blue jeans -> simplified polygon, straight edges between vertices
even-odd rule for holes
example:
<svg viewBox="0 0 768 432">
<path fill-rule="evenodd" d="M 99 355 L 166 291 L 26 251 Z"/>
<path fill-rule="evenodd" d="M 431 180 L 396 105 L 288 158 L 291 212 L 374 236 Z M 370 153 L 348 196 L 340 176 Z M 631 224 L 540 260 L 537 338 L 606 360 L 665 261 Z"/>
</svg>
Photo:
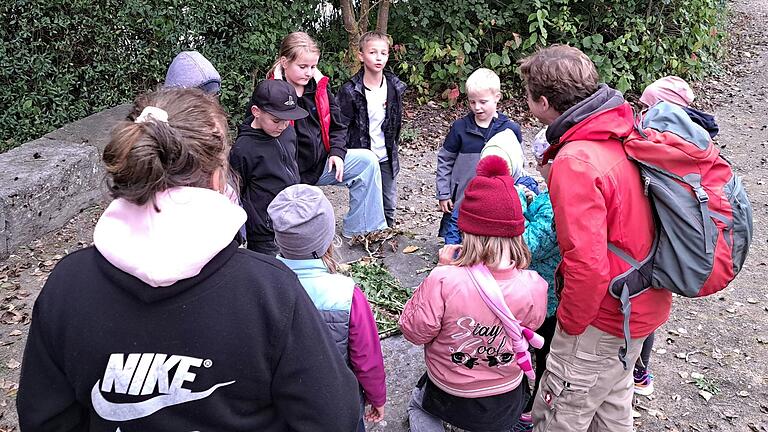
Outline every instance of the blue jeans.
<svg viewBox="0 0 768 432">
<path fill-rule="evenodd" d="M 459 206 L 455 204 L 453 210 L 450 216 L 450 220 L 445 224 L 445 231 L 444 240 L 446 245 L 453 245 L 462 243 L 462 236 L 460 231 L 458 227 L 458 218 Z"/>
<path fill-rule="evenodd" d="M 349 149 L 344 160 L 344 174 L 342 183 L 335 180 L 335 171 L 328 172 L 328 164 L 326 164 L 326 170 L 316 183 L 317 186 L 338 185 L 345 185 L 349 190 L 349 210 L 343 219 L 342 233 L 346 236 L 360 235 L 386 228 L 386 224 L 383 207 L 381 174 L 378 159 L 373 152 L 367 149 Z"/>
</svg>

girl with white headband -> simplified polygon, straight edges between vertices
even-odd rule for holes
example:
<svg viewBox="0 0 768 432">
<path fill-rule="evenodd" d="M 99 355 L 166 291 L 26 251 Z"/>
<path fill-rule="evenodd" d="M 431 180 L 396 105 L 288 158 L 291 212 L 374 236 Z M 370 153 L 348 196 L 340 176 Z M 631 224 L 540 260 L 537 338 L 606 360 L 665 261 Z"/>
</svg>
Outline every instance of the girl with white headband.
<svg viewBox="0 0 768 432">
<path fill-rule="evenodd" d="M 94 245 L 65 256 L 54 269 L 36 301 L 21 373 L 17 404 L 22 431 L 65 430 L 170 430 L 351 431 L 357 426 L 360 405 L 357 381 L 340 357 L 319 316 L 294 274 L 276 259 L 239 248 L 233 238 L 247 216 L 227 195 L 229 145 L 226 116 L 214 97 L 198 89 L 166 89 L 138 97 L 130 119 L 115 126 L 103 155 L 112 201 L 94 228 Z"/>
</svg>

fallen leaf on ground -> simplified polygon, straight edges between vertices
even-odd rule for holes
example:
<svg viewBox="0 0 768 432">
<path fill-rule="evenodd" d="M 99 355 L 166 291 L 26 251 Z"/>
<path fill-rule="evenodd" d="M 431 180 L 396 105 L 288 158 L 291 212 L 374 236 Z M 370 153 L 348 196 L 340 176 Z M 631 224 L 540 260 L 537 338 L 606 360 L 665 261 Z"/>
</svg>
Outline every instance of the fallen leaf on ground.
<svg viewBox="0 0 768 432">
<path fill-rule="evenodd" d="M 704 390 L 700 390 L 698 394 L 706 401 L 708 401 L 713 397 L 712 393 L 708 392 Z"/>
<path fill-rule="evenodd" d="M 420 249 L 418 246 L 410 245 L 403 249 L 403 253 L 408 254 L 418 251 Z"/>
<path fill-rule="evenodd" d="M 21 363 L 14 359 L 10 359 L 6 364 L 6 366 L 10 369 L 17 369 L 20 365 L 21 367 Z"/>
<path fill-rule="evenodd" d="M 17 329 L 9 333 L 9 336 L 18 336 L 22 335 L 22 331 L 21 331 Z"/>
</svg>

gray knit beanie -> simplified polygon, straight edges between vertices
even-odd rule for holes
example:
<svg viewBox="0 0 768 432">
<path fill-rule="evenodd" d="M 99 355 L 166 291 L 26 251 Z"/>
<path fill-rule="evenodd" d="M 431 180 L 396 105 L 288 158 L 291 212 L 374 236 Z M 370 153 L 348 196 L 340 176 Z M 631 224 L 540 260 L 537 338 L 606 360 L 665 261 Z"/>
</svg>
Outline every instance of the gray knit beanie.
<svg viewBox="0 0 768 432">
<path fill-rule="evenodd" d="M 314 259 L 322 257 L 331 245 L 335 234 L 335 218 L 332 206 L 322 191 L 317 187 L 304 184 L 298 184 L 289 187 L 280 192 L 268 206 L 268 214 L 272 222 L 272 226 L 275 233 L 275 243 L 279 247 L 281 255 L 288 259 Z"/>
<path fill-rule="evenodd" d="M 219 73 L 210 62 L 203 55 L 196 51 L 183 51 L 175 57 L 168 69 L 165 80 L 164 87 L 200 88 L 207 93 L 216 94 L 220 92 L 221 88 L 221 78 Z"/>
</svg>

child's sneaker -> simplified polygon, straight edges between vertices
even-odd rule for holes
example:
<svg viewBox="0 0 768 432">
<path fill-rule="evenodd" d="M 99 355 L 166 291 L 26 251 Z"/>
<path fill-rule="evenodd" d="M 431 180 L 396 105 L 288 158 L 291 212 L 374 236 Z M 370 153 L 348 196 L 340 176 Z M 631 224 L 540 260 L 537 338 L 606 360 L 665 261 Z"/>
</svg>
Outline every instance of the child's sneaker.
<svg viewBox="0 0 768 432">
<path fill-rule="evenodd" d="M 635 367 L 633 375 L 634 375 L 634 393 L 640 395 L 647 396 L 651 395 L 654 391 L 654 387 L 653 383 L 654 377 L 646 368 L 639 367 Z"/>
<path fill-rule="evenodd" d="M 530 413 L 523 413 L 520 417 L 518 422 L 513 429 L 513 432 L 528 432 L 533 430 L 533 426 L 532 417 Z"/>
</svg>

